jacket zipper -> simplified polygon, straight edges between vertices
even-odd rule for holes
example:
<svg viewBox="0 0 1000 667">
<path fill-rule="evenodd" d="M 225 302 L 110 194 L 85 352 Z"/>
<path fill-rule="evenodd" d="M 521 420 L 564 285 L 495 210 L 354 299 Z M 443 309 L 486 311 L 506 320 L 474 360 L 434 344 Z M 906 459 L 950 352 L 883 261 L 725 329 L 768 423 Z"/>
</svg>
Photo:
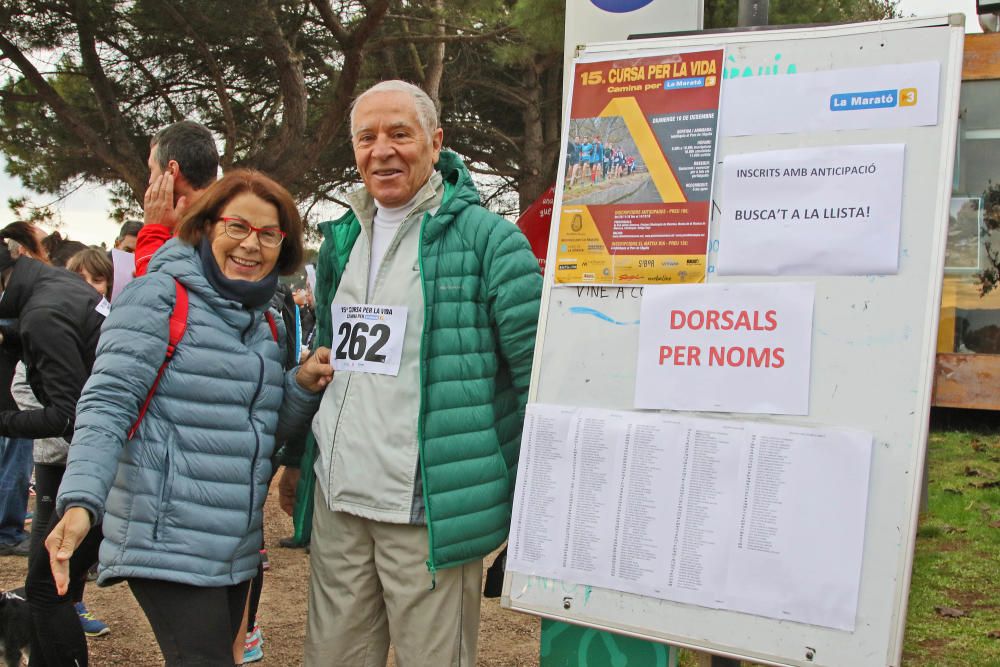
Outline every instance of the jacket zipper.
<svg viewBox="0 0 1000 667">
<path fill-rule="evenodd" d="M 248 411 L 248 419 L 255 438 L 255 447 L 251 465 L 250 494 L 248 511 L 247 528 L 251 526 L 254 508 L 254 496 L 255 488 L 254 471 L 255 473 L 260 447 L 260 437 L 253 421 L 253 412 L 254 406 L 262 388 L 264 373 L 264 360 L 260 354 L 253 352 L 259 362 L 259 372 L 257 386 L 251 401 Z"/>
<path fill-rule="evenodd" d="M 423 434 L 425 416 L 423 407 L 426 402 L 426 387 L 425 383 L 426 369 L 426 357 L 428 330 L 430 319 L 430 302 L 428 298 L 424 270 L 424 232 L 426 223 L 430 216 L 428 211 L 421 222 L 418 255 L 421 286 L 424 299 L 424 319 L 421 337 L 419 374 L 420 396 L 418 410 L 417 438 L 418 442 L 418 457 L 422 480 L 422 493 L 425 506 L 425 517 L 428 534 L 428 551 L 429 557 L 426 563 L 432 578 L 430 590 L 436 589 L 436 565 L 433 550 L 434 546 L 433 531 L 429 502 L 428 489 L 424 451 L 424 438 Z"/>
<path fill-rule="evenodd" d="M 162 479 L 156 516 L 153 526 L 152 535 L 154 541 L 158 540 L 158 529 L 161 517 L 164 511 L 164 504 L 166 500 L 170 469 L 170 455 L 168 450 L 164 457 L 164 462 L 163 479 Z"/>
<path fill-rule="evenodd" d="M 248 409 L 248 420 L 254 435 L 255 441 L 255 448 L 251 463 L 249 491 L 249 499 L 247 523 L 247 529 L 249 529 L 252 521 L 254 506 L 254 499 L 255 485 L 254 474 L 259 456 L 260 442 L 259 434 L 253 422 L 253 414 L 254 406 L 259 396 L 262 389 L 264 374 L 264 361 L 262 356 L 254 350 L 253 354 L 258 358 L 259 366 L 258 381 Z M 246 335 L 253 329 L 256 319 L 251 313 L 251 322 L 243 336 L 245 341 Z"/>
<path fill-rule="evenodd" d="M 327 491 L 331 493 L 334 486 L 333 481 L 336 446 L 337 437 L 341 431 L 341 428 L 344 417 L 345 407 L 348 404 L 351 384 L 353 373 L 347 371 L 344 386 L 343 398 L 331 441 L 331 453 L 329 461 L 328 469 L 324 471 L 327 478 Z M 355 246 L 352 244 L 347 254 L 347 261 L 342 265 L 339 264 L 339 259 L 334 252 L 338 273 L 336 281 L 332 287 L 332 291 L 330 295 L 330 301 L 331 307 L 327 307 L 325 312 L 329 313 L 346 270 L 346 265 Z M 353 243 L 357 243 L 357 238 L 359 238 L 364 230 L 361 224 L 361 218 L 353 208 L 349 208 L 349 210 L 341 220 L 346 220 L 348 215 L 353 215 L 361 228 L 358 235 Z M 370 246 L 369 253 L 368 271 L 370 271 L 371 265 L 371 248 Z M 366 280 L 365 293 L 365 301 L 368 297 Z M 331 504 L 331 499 L 325 498 L 328 506 Z M 331 347 L 333 347 L 333 339 L 331 338 Z M 371 240 L 369 237 L 369 245 L 371 246 Z M 332 318 L 331 320 L 331 330 L 332 328 Z M 331 364 L 333 359 L 331 356 Z"/>
</svg>

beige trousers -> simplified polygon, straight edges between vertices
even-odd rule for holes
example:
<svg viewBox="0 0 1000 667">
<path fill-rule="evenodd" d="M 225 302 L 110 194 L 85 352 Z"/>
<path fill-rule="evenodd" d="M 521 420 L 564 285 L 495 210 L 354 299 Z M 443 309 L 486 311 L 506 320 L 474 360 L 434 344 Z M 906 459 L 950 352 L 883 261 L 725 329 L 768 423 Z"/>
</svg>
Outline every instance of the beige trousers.
<svg viewBox="0 0 1000 667">
<path fill-rule="evenodd" d="M 321 490 L 317 487 L 314 509 L 310 562 L 311 567 L 308 620 L 304 660 L 306 667 L 385 667 L 391 640 L 398 667 L 474 667 L 476 660 L 483 560 L 436 572 L 436 587 L 431 591 L 431 576 L 427 568 L 428 546 L 426 527 L 372 521 L 329 509 Z"/>
</svg>

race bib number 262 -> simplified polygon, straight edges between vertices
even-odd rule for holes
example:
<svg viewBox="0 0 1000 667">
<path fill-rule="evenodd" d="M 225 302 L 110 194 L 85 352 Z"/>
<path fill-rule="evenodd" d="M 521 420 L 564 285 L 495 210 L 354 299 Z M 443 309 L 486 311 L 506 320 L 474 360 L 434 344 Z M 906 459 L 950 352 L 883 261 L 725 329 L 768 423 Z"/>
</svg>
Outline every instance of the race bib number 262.
<svg viewBox="0 0 1000 667">
<path fill-rule="evenodd" d="M 335 371 L 353 371 L 392 375 L 398 375 L 407 317 L 407 307 L 363 304 L 332 304 L 333 341 L 331 362 Z"/>
</svg>

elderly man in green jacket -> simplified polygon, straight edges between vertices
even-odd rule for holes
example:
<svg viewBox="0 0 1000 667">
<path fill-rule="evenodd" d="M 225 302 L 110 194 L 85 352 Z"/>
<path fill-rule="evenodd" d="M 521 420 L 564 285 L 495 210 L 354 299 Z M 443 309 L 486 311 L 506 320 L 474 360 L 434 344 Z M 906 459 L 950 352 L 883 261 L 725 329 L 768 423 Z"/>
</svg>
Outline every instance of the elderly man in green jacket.
<svg viewBox="0 0 1000 667">
<path fill-rule="evenodd" d="M 308 630 L 305 649 L 306 666 L 385 665 L 391 640 L 400 667 L 474 666 L 476 657 L 483 558 L 507 540 L 515 474 L 533 353 L 541 287 L 538 266 L 527 241 L 514 224 L 484 209 L 467 169 L 456 155 L 441 150 L 443 138 L 433 101 L 417 87 L 399 80 L 377 84 L 356 98 L 351 117 L 352 144 L 364 187 L 349 199 L 351 210 L 341 219 L 321 225 L 324 237 L 317 268 L 317 340 L 333 349 L 335 374 L 312 425 L 317 446 Z"/>
</svg>

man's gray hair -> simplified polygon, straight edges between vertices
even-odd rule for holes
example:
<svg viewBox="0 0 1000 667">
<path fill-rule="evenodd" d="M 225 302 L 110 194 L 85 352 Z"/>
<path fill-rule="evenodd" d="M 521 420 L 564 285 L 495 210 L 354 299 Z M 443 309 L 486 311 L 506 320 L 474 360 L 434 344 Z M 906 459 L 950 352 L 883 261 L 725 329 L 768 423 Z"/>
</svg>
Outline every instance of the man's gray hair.
<svg viewBox="0 0 1000 667">
<path fill-rule="evenodd" d="M 353 102 L 350 109 L 351 134 L 353 138 L 355 130 L 355 112 L 358 105 L 364 98 L 372 94 L 390 92 L 403 92 L 409 94 L 414 100 L 418 119 L 429 139 L 439 127 L 439 119 L 437 109 L 434 103 L 424 90 L 413 84 L 402 80 L 385 80 L 374 85 L 362 93 Z"/>
</svg>

